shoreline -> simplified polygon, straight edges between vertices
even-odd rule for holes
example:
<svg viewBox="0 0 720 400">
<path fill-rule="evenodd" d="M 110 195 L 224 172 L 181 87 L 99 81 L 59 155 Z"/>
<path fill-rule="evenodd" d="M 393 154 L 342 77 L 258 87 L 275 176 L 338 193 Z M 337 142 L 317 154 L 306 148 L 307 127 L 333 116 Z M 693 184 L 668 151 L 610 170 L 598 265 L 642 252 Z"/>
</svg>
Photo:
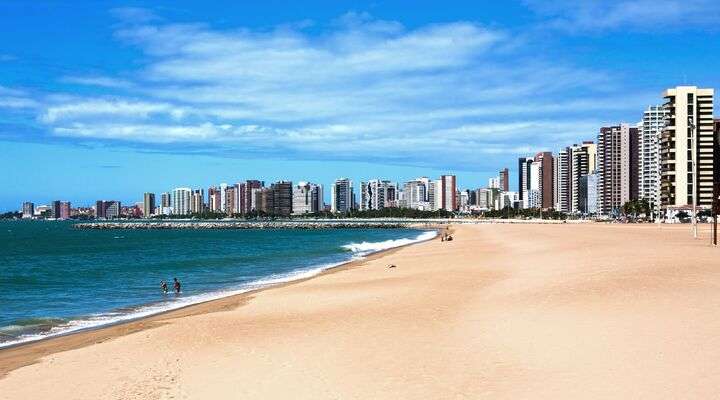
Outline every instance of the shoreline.
<svg viewBox="0 0 720 400">
<path fill-rule="evenodd" d="M 147 315 L 86 328 L 28 341 L 16 343 L 0 348 L 0 381 L 13 370 L 36 363 L 42 358 L 57 353 L 80 348 L 114 339 L 119 337 L 164 325 L 164 321 L 189 316 L 223 311 L 240 307 L 258 293 L 300 283 L 326 275 L 360 267 L 369 262 L 391 254 L 403 248 L 440 239 L 442 230 L 450 233 L 454 231 L 450 225 L 440 226 L 414 227 L 419 231 L 436 231 L 434 237 L 373 252 L 359 259 L 351 259 L 324 269 L 314 275 L 268 285 L 249 290 L 174 308 Z"/>
<path fill-rule="evenodd" d="M 0 381 L 0 399 L 185 399 L 236 398 L 259 399 L 535 398 L 640 399 L 714 398 L 720 387 L 716 377 L 720 372 L 720 322 L 714 317 L 720 304 L 720 270 L 716 267 L 719 250 L 708 245 L 709 229 L 701 229 L 698 241 L 684 226 L 666 226 L 593 224 L 589 225 L 453 225 L 453 242 L 441 243 L 439 239 L 385 251 L 314 277 L 183 309 L 137 322 L 33 344 L 1 354 L 0 365 L 27 366 L 9 371 Z"/>
</svg>

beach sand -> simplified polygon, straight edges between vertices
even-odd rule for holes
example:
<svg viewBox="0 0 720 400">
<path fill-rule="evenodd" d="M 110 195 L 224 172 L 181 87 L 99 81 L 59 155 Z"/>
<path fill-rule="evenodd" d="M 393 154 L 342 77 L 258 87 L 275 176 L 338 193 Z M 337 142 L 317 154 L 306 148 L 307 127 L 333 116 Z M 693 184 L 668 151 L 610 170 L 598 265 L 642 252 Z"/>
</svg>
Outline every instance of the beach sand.
<svg viewBox="0 0 720 400">
<path fill-rule="evenodd" d="M 640 399 L 715 398 L 720 392 L 720 250 L 710 247 L 705 226 L 702 240 L 692 240 L 689 226 L 574 224 L 548 225 L 489 225 L 456 225 L 454 242 L 431 241 L 398 249 L 355 265 L 303 281 L 203 304 L 144 320 L 0 351 L 0 399 L 405 399 L 550 398 L 591 399 L 624 398 Z"/>
</svg>

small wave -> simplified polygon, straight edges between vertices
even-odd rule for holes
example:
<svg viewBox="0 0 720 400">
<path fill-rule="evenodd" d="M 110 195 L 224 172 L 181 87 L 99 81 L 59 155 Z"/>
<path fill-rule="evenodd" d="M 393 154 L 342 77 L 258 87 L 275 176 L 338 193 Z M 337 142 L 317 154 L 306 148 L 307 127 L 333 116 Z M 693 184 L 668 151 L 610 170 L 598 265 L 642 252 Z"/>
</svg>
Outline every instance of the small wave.
<svg viewBox="0 0 720 400">
<path fill-rule="evenodd" d="M 408 238 L 395 239 L 378 242 L 369 242 L 351 243 L 341 246 L 346 250 L 356 254 L 356 255 L 361 256 L 367 255 L 376 252 L 402 246 L 414 243 L 425 241 L 433 238 L 438 234 L 434 231 L 427 231 L 422 233 L 414 239 Z"/>
</svg>

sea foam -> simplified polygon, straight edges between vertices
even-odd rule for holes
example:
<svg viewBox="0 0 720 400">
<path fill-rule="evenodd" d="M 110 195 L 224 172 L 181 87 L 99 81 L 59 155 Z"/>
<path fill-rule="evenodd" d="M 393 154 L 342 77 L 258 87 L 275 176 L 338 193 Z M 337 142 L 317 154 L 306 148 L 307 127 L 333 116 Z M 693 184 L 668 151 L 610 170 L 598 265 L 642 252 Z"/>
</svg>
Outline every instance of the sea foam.
<svg viewBox="0 0 720 400">
<path fill-rule="evenodd" d="M 405 238 L 399 239 L 389 240 L 378 242 L 370 242 L 350 243 L 342 246 L 344 249 L 361 256 L 367 255 L 376 252 L 402 246 L 414 243 L 425 241 L 433 238 L 438 234 L 434 231 L 427 231 L 422 233 L 414 239 Z"/>
</svg>

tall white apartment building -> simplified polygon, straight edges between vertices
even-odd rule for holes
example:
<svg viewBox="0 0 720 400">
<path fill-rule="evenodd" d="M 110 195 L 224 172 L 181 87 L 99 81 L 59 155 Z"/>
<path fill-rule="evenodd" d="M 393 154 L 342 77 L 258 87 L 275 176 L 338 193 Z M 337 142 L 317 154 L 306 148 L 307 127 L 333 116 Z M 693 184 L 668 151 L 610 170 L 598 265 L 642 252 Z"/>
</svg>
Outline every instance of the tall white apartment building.
<svg viewBox="0 0 720 400">
<path fill-rule="evenodd" d="M 533 161 L 529 159 L 528 163 L 529 167 L 527 177 L 527 187 L 524 192 L 523 203 L 524 208 L 541 208 L 541 187 L 542 165 L 540 161 Z"/>
<path fill-rule="evenodd" d="M 307 182 L 300 182 L 293 187 L 292 200 L 292 215 L 312 214 L 322 211 L 324 207 L 322 186 L 320 185 Z"/>
<path fill-rule="evenodd" d="M 331 211 L 334 213 L 343 213 L 351 211 L 354 207 L 354 197 L 352 181 L 347 178 L 340 178 L 334 182 L 331 188 Z"/>
<path fill-rule="evenodd" d="M 190 214 L 191 210 L 191 204 L 192 190 L 189 188 L 175 188 L 172 193 L 173 214 L 180 215 L 186 215 Z"/>
<path fill-rule="evenodd" d="M 661 104 L 654 106 L 650 106 L 644 111 L 642 121 L 639 126 L 640 134 L 638 169 L 639 188 L 638 189 L 638 198 L 647 200 L 654 207 L 659 205 L 660 197 L 660 136 L 663 130 L 667 111 Z"/>
<path fill-rule="evenodd" d="M 429 180 L 427 194 L 428 192 L 428 204 L 431 211 L 436 211 L 442 209 L 442 189 L 443 185 L 442 180 Z"/>
<path fill-rule="evenodd" d="M 494 188 L 499 189 L 500 187 L 500 178 L 498 177 L 490 177 L 488 181 L 488 188 Z"/>
<path fill-rule="evenodd" d="M 419 178 L 414 180 L 406 182 L 403 187 L 403 193 L 402 206 L 407 208 L 424 210 L 429 208 L 427 200 L 427 190 L 426 181 L 429 182 L 428 178 Z"/>
<path fill-rule="evenodd" d="M 361 183 L 361 197 L 360 210 L 379 210 L 390 206 L 391 203 L 395 201 L 396 186 L 389 181 L 377 179 Z"/>
<path fill-rule="evenodd" d="M 712 205 L 713 183 L 713 137 L 713 104 L 714 90 L 699 88 L 695 86 L 679 86 L 667 90 L 662 94 L 666 101 L 663 106 L 665 111 L 665 124 L 660 138 L 661 182 L 660 199 L 662 207 L 684 206 L 694 204 L 701 206 L 708 206 Z"/>
<path fill-rule="evenodd" d="M 564 149 L 559 151 L 557 156 L 553 158 L 554 168 L 554 182 L 553 189 L 555 202 L 554 206 L 555 210 L 566 213 L 570 211 L 569 190 L 569 149 Z"/>
<path fill-rule="evenodd" d="M 225 212 L 226 212 L 226 208 L 227 200 L 226 196 L 227 188 L 228 187 L 227 183 L 221 183 L 220 186 L 220 202 L 219 207 L 220 211 Z"/>
</svg>

